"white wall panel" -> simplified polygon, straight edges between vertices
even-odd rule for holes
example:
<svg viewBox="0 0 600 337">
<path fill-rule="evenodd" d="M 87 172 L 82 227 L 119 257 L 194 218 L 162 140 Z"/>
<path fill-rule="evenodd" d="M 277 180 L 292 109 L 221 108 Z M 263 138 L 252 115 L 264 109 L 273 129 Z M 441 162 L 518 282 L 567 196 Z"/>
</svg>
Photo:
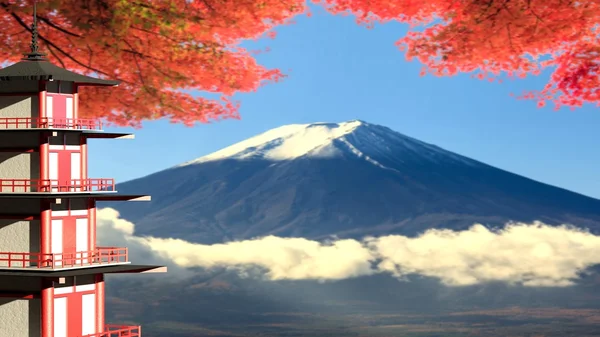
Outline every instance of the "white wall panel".
<svg viewBox="0 0 600 337">
<path fill-rule="evenodd" d="M 87 294 L 82 296 L 82 335 L 92 334 L 96 332 L 95 329 L 95 294 Z"/>
<path fill-rule="evenodd" d="M 54 298 L 54 337 L 67 337 L 67 300 L 66 296 L 61 298 Z"/>
<path fill-rule="evenodd" d="M 88 241 L 89 237 L 88 232 L 88 218 L 80 218 L 76 220 L 76 252 L 86 252 L 89 250 Z M 88 262 L 87 256 L 88 258 L 88 253 L 82 253 L 84 254 L 78 253 L 77 256 L 78 262 L 82 261 L 78 259 L 83 259 L 83 264 Z"/>
<path fill-rule="evenodd" d="M 61 254 L 63 251 L 63 219 L 52 219 L 51 222 L 51 252 L 55 254 Z M 62 254 L 56 257 L 57 260 L 55 264 L 58 266 L 62 265 Z"/>
</svg>

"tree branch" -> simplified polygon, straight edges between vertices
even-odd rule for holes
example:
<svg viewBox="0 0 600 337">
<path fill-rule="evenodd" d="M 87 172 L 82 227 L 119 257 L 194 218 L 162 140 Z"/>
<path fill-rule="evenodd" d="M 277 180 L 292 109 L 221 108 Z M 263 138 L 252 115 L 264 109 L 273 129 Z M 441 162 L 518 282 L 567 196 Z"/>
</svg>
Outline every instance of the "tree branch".
<svg viewBox="0 0 600 337">
<path fill-rule="evenodd" d="M 83 63 L 75 58 L 47 39 L 40 34 L 38 34 L 38 37 L 49 46 L 53 47 L 54 49 L 62 54 L 77 64 L 96 73 L 111 77 L 111 75 L 103 71 L 96 68 L 91 67 Z M 28 31 L 31 32 L 31 28 L 14 12 L 10 11 L 10 15 L 22 26 Z M 8 5 L 4 3 L 0 3 L 0 7 L 1 6 L 5 8 L 8 8 Z M 125 83 L 132 84 L 134 83 L 126 81 L 121 81 Z"/>
<path fill-rule="evenodd" d="M 38 15 L 37 18 L 45 23 L 51 27 L 56 29 L 64 33 L 74 37 L 81 37 L 81 35 L 71 32 L 59 26 L 58 26 L 52 22 L 47 18 L 46 17 L 42 17 Z"/>
<path fill-rule="evenodd" d="M 83 67 L 99 74 L 102 74 L 106 76 L 111 77 L 111 75 L 98 69 L 91 66 L 91 55 L 90 57 L 90 61 L 87 65 L 78 60 L 44 37 L 40 34 L 37 36 L 49 46 L 48 50 L 57 60 L 61 64 L 63 68 L 66 68 L 64 63 L 52 49 L 53 48 L 74 62 Z M 76 34 L 66 30 L 56 25 L 46 18 L 37 16 L 41 20 L 46 23 L 50 26 L 66 34 L 76 37 L 81 37 L 81 35 Z M 25 30 L 31 33 L 31 29 L 15 12 L 9 11 L 10 15 L 22 26 L 26 29 Z M 5 3 L 0 3 L 0 6 L 5 8 L 8 12 L 9 5 Z M 133 84 L 133 83 L 126 81 L 121 80 L 121 81 L 129 84 Z"/>
<path fill-rule="evenodd" d="M 66 68 L 64 63 L 52 49 L 53 48 L 48 48 L 49 52 L 54 56 L 64 69 L 65 68 Z"/>
</svg>

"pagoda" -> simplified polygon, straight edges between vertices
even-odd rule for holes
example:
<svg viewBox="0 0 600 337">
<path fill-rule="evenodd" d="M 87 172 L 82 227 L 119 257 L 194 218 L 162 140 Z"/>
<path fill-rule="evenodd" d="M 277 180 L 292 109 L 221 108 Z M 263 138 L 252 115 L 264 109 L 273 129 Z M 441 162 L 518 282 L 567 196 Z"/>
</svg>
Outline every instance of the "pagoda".
<svg viewBox="0 0 600 337">
<path fill-rule="evenodd" d="M 78 118 L 78 88 L 82 86 L 116 86 L 120 82 L 81 75 L 53 65 L 38 51 L 36 17 L 34 4 L 31 51 L 19 62 L 0 70 L 0 337 L 86 337 L 141 336 L 141 327 L 135 326 L 105 324 L 105 293 L 104 274 L 116 273 L 166 272 L 166 267 L 130 264 L 127 247 L 99 247 L 96 242 L 96 201 L 121 201 L 150 200 L 148 195 L 123 195 L 116 193 L 114 179 L 88 178 L 87 151 L 88 138 L 133 138 L 132 134 L 103 132 L 102 123 L 98 120 Z"/>
</svg>

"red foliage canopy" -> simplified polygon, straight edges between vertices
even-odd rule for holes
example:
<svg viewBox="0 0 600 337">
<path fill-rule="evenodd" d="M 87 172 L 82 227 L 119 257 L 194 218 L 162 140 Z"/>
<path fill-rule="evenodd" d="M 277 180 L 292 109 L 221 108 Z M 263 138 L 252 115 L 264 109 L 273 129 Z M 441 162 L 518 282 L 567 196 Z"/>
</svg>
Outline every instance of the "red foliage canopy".
<svg viewBox="0 0 600 337">
<path fill-rule="evenodd" d="M 118 125 L 139 125 L 140 121 L 164 118 L 189 125 L 197 121 L 202 122 L 237 116 L 237 106 L 228 99 L 235 93 L 256 90 L 262 83 L 279 80 L 283 76 L 277 69 L 267 69 L 257 64 L 251 53 L 237 46 L 240 40 L 258 37 L 276 25 L 285 23 L 290 18 L 304 10 L 304 0 L 39 0 L 37 4 L 40 50 L 48 53 L 51 61 L 70 70 L 109 79 L 122 80 L 120 87 L 110 89 L 87 87 L 82 89 L 80 111 L 86 116 L 103 117 Z M 0 18 L 0 61 L 17 62 L 27 50 L 33 10 L 33 0 L 0 0 L 0 7 L 6 11 Z M 222 95 L 218 100 L 195 97 L 185 91 L 198 90 Z"/>
<path fill-rule="evenodd" d="M 74 71 L 122 81 L 122 85 L 115 89 L 83 88 L 80 111 L 89 116 L 104 117 L 119 125 L 136 125 L 143 120 L 164 118 L 190 125 L 197 121 L 202 122 L 237 116 L 237 104 L 229 100 L 234 93 L 253 91 L 265 83 L 279 80 L 283 76 L 277 69 L 267 69 L 257 64 L 250 52 L 238 47 L 240 40 L 259 37 L 273 27 L 288 22 L 290 18 L 305 11 L 306 1 L 297 0 L 39 0 L 38 16 L 42 50 L 50 52 L 52 61 Z M 557 0 L 314 0 L 333 14 L 355 14 L 361 23 L 385 22 L 394 20 L 411 24 L 411 31 L 397 42 L 409 59 L 415 57 L 424 64 L 424 72 L 442 76 L 450 76 L 462 72 L 475 72 L 479 78 L 495 79 L 503 73 L 517 77 L 539 74 L 542 69 L 554 66 L 554 73 L 544 89 L 526 96 L 543 102 L 549 99 L 558 105 L 579 106 L 586 102 L 600 103 L 598 70 L 600 53 L 596 25 L 600 18 L 599 0 L 585 1 Z M 0 7 L 6 11 L 0 18 L 0 60 L 15 62 L 21 57 L 13 48 L 22 45 L 24 51 L 32 13 L 31 0 L 0 0 Z M 189 89 L 220 94 L 221 100 L 206 99 L 188 94 Z"/>
<path fill-rule="evenodd" d="M 546 86 L 540 91 L 527 94 L 524 98 L 537 99 L 542 107 L 546 101 L 553 101 L 556 107 L 565 106 L 577 107 L 586 102 L 600 104 L 600 81 L 599 76 L 600 48 L 597 25 L 600 21 L 600 0 L 570 0 L 320 0 L 332 13 L 351 13 L 357 16 L 361 23 L 385 22 L 394 20 L 411 24 L 411 31 L 398 41 L 398 46 L 405 51 L 408 58 L 416 58 L 425 65 L 423 72 L 443 76 L 451 76 L 461 72 L 475 72 L 478 78 L 494 80 L 504 73 L 511 77 L 523 77 L 539 74 L 544 68 L 553 68 L 554 72 Z"/>
</svg>

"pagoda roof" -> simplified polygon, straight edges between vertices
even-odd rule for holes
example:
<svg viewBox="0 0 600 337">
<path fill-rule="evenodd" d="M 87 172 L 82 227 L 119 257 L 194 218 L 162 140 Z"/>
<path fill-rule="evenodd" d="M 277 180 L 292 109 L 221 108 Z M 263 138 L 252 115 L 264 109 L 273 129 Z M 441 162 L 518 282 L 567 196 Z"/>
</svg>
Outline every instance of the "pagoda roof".
<svg viewBox="0 0 600 337">
<path fill-rule="evenodd" d="M 127 263 L 128 264 L 109 264 L 93 266 L 53 269 L 31 268 L 24 269 L 20 268 L 0 268 L 0 276 L 40 277 L 65 277 L 86 275 L 101 274 L 132 273 L 165 273 L 168 268 L 164 266 L 150 265 L 135 265 Z"/>
<path fill-rule="evenodd" d="M 38 199 L 67 198 L 92 198 L 98 201 L 150 201 L 151 197 L 147 195 L 131 195 L 119 194 L 115 191 L 97 191 L 93 192 L 6 192 L 0 193 L 0 199 Z"/>
<path fill-rule="evenodd" d="M 131 133 L 107 132 L 100 130 L 81 129 L 71 128 L 49 128 L 22 128 L 8 129 L 0 128 L 0 133 L 14 133 L 25 132 L 65 132 L 80 133 L 88 138 L 99 139 L 134 139 L 135 135 Z"/>
<path fill-rule="evenodd" d="M 106 80 L 79 74 L 57 66 L 45 59 L 23 59 L 23 60 L 7 67 L 0 69 L 0 81 L 29 80 L 65 81 L 75 82 L 80 85 L 99 86 L 113 86 L 118 85 L 121 81 L 110 80 Z"/>
</svg>

